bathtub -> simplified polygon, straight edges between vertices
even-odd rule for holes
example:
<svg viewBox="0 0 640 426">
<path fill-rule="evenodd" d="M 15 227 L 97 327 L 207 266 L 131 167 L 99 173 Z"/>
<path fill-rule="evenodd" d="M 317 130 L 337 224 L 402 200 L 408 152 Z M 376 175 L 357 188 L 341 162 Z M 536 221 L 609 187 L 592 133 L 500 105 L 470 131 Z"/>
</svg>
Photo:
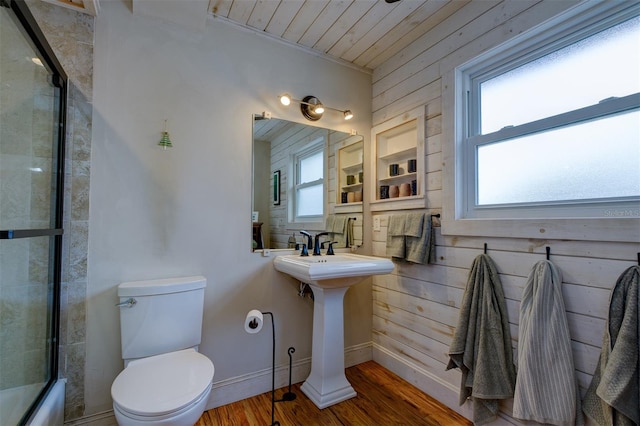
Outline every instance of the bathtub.
<svg viewBox="0 0 640 426">
<path fill-rule="evenodd" d="M 0 391 L 0 424 L 5 425 L 16 425 L 19 421 L 26 407 L 35 399 L 42 388 L 43 384 L 34 384 L 4 390 Z M 47 425 L 48 426 L 63 426 L 65 385 L 66 380 L 63 379 L 56 382 L 49 391 L 45 398 L 37 408 L 31 421 L 27 424 L 35 426 Z"/>
<path fill-rule="evenodd" d="M 31 420 L 31 421 L 26 424 L 37 426 L 43 425 L 58 426 L 62 426 L 64 418 L 64 404 L 66 379 L 57 380 L 57 381 L 49 391 L 45 398 L 37 408 Z"/>
</svg>

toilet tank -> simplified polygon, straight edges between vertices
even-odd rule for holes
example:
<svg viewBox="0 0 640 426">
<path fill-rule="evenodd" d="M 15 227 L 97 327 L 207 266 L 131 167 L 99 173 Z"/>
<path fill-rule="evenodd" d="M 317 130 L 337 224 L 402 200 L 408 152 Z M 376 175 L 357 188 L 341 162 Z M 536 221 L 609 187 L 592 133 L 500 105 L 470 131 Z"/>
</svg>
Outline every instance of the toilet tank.
<svg viewBox="0 0 640 426">
<path fill-rule="evenodd" d="M 118 294 L 121 303 L 131 298 L 135 300 L 135 304 L 130 307 L 126 305 L 119 307 L 120 314 L 122 359 L 128 360 L 156 355 L 197 346 L 201 340 L 204 297 L 204 289 L 206 285 L 206 278 L 199 276 L 129 282 L 121 283 L 118 287 Z"/>
</svg>

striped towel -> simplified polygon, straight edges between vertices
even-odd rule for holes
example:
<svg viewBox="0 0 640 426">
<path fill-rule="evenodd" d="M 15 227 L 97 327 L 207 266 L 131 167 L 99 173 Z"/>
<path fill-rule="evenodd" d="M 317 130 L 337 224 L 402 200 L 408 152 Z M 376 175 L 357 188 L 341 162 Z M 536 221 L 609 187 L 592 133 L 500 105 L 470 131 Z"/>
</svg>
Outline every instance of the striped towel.
<svg viewBox="0 0 640 426">
<path fill-rule="evenodd" d="M 518 363 L 518 371 L 514 396 L 513 413 L 514 418 L 556 425 L 570 426 L 584 424 L 580 406 L 580 398 L 575 375 L 570 336 L 562 293 L 560 272 L 550 261 L 542 260 L 535 264 L 529 276 L 524 290 L 520 308 Z"/>
<path fill-rule="evenodd" d="M 609 308 L 609 316 L 605 330 L 600 358 L 590 386 L 583 401 L 583 407 L 585 414 L 599 425 L 631 426 L 640 424 L 640 358 L 639 354 L 640 336 L 639 324 L 640 266 L 632 266 L 625 270 L 618 279 L 610 297 Z"/>
</svg>

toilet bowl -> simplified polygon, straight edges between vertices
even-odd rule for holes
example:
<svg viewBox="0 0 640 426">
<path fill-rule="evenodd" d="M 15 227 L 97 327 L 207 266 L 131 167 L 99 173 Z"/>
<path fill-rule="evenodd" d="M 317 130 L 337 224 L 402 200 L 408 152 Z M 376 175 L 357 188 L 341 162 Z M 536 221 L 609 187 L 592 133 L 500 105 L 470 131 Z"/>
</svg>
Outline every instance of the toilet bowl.
<svg viewBox="0 0 640 426">
<path fill-rule="evenodd" d="M 211 385 L 214 373 L 214 366 L 208 358 L 192 349 L 188 349 L 132 361 L 117 377 L 113 383 L 111 391 L 115 416 L 119 425 L 126 426 L 158 425 L 165 426 L 191 425 L 197 422 L 204 410 L 211 390 Z"/>
</svg>

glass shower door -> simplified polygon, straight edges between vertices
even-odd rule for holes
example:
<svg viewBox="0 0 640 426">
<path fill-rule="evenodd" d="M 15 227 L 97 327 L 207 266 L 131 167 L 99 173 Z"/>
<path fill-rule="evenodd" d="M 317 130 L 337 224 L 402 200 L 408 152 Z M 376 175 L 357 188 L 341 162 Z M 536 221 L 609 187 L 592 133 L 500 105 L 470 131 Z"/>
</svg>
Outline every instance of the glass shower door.
<svg viewBox="0 0 640 426">
<path fill-rule="evenodd" d="M 62 230 L 62 202 L 60 194 L 62 185 L 62 137 L 64 129 L 64 80 L 51 70 L 49 57 L 40 53 L 35 47 L 33 29 L 25 28 L 20 11 L 0 6 L 0 425 L 16 425 L 24 422 L 39 400 L 57 377 L 57 360 L 61 240 Z"/>
</svg>

